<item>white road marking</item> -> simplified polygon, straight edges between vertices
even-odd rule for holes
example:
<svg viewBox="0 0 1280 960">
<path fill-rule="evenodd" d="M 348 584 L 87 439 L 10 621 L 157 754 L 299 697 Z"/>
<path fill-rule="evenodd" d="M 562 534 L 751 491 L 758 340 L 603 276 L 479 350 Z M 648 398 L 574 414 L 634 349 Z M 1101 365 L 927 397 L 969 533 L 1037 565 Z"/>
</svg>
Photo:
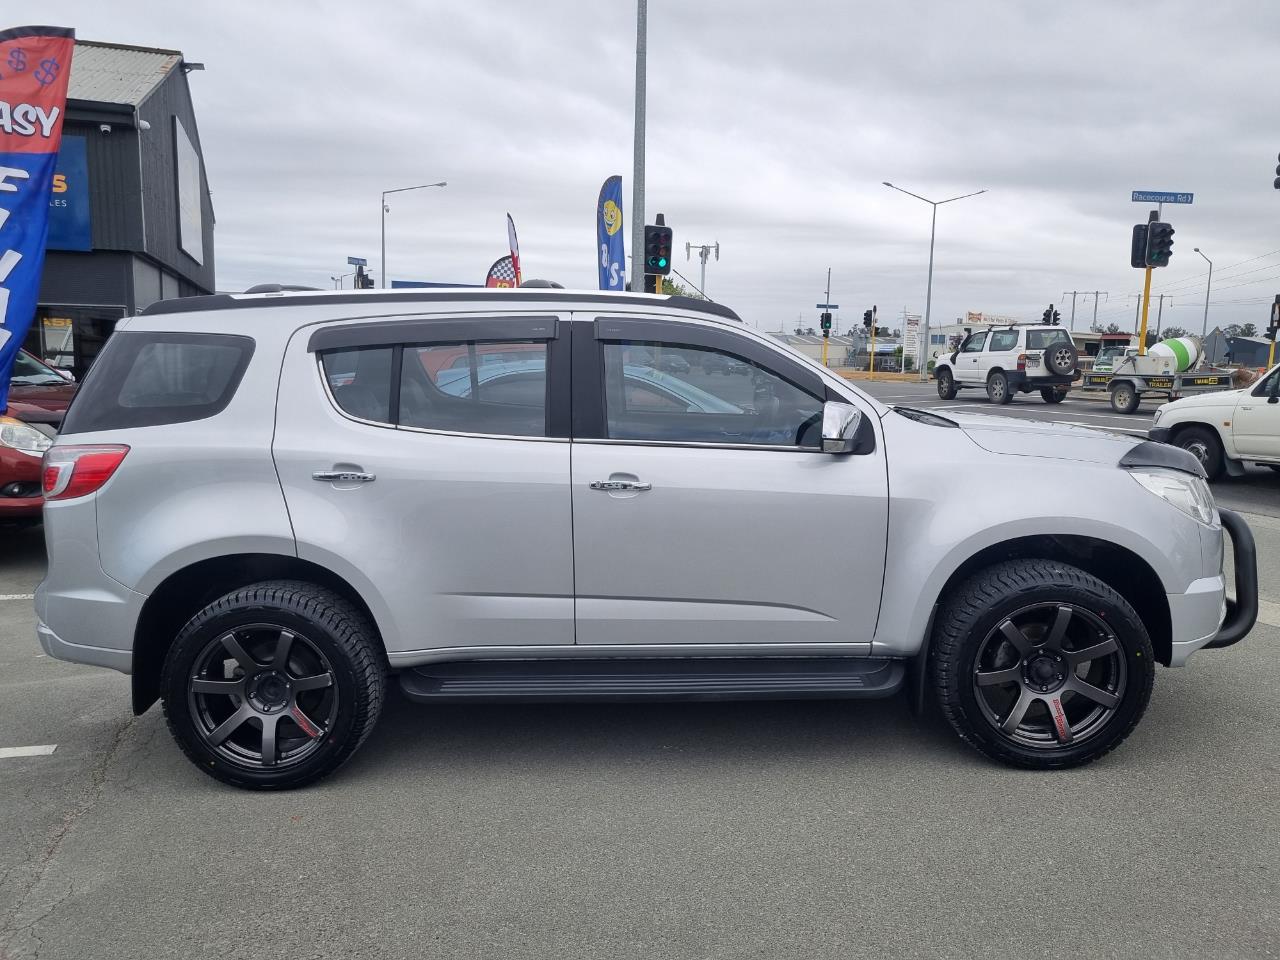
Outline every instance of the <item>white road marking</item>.
<svg viewBox="0 0 1280 960">
<path fill-rule="evenodd" d="M 0 594 L 0 601 L 11 601 L 34 600 L 34 594 Z"/>
<path fill-rule="evenodd" d="M 20 747 L 0 747 L 0 759 L 52 755 L 56 749 L 57 744 L 50 744 Z"/>
</svg>

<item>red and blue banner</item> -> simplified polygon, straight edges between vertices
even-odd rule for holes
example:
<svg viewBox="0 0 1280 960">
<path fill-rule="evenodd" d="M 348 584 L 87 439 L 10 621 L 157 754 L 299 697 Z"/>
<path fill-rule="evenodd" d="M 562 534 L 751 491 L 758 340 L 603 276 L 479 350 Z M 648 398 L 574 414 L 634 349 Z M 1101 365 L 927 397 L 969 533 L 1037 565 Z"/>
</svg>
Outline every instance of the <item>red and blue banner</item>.
<svg viewBox="0 0 1280 960">
<path fill-rule="evenodd" d="M 34 317 L 46 247 L 53 178 L 60 146 L 67 89 L 74 46 L 73 29 L 31 25 L 0 31 L 0 412 L 5 412 L 13 362 Z"/>
<path fill-rule="evenodd" d="M 599 289 L 621 291 L 625 290 L 625 256 L 623 230 L 622 177 L 615 174 L 604 181 L 600 191 L 597 207 L 597 229 Z"/>
</svg>

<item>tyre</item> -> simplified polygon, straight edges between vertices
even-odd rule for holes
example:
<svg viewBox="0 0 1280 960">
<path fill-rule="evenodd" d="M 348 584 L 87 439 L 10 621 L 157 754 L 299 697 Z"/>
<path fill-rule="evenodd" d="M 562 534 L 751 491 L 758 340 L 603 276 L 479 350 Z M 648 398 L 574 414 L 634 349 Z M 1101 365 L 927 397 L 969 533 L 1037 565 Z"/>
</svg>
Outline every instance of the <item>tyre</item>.
<svg viewBox="0 0 1280 960">
<path fill-rule="evenodd" d="M 1045 365 L 1054 373 L 1060 375 L 1069 375 L 1075 371 L 1078 361 L 1078 352 L 1073 343 L 1066 339 L 1054 342 L 1044 349 L 1043 356 Z"/>
<path fill-rule="evenodd" d="M 1110 397 L 1113 410 L 1119 413 L 1131 414 L 1137 411 L 1141 400 L 1140 396 L 1130 383 L 1119 383 L 1112 388 Z"/>
<path fill-rule="evenodd" d="M 1041 387 L 1040 394 L 1044 402 L 1050 404 L 1055 404 L 1060 403 L 1067 397 L 1067 391 L 1058 389 L 1053 387 Z"/>
<path fill-rule="evenodd" d="M 1210 481 L 1216 480 L 1222 473 L 1224 468 L 1224 452 L 1220 440 L 1215 431 L 1209 428 L 1200 426 L 1192 426 L 1179 431 L 1173 441 L 1174 445 L 1193 454 L 1199 461 Z"/>
<path fill-rule="evenodd" d="M 991 403 L 1001 405 L 1009 403 L 1012 398 L 1007 375 L 999 370 L 990 374 L 987 381 L 986 392 Z"/>
<path fill-rule="evenodd" d="M 1147 708 L 1155 675 L 1151 639 L 1136 612 L 1116 591 L 1083 570 L 1048 559 L 1000 563 L 973 576 L 948 597 L 939 613 L 930 654 L 931 680 L 942 711 L 960 737 L 988 757 L 1014 766 L 1046 770 L 1071 767 L 1091 762 L 1118 746 L 1131 732 Z"/>
<path fill-rule="evenodd" d="M 957 395 L 958 389 L 955 383 L 954 378 L 950 370 L 944 368 L 937 373 L 937 388 L 938 396 L 943 400 L 953 400 Z"/>
<path fill-rule="evenodd" d="M 385 697 L 384 656 L 372 626 L 354 606 L 332 591 L 301 581 L 271 581 L 251 585 L 228 594 L 205 607 L 182 628 L 167 655 L 162 675 L 161 696 L 170 731 L 188 757 L 204 772 L 228 784 L 249 789 L 290 789 L 312 783 L 332 772 L 353 754 L 375 726 Z"/>
</svg>

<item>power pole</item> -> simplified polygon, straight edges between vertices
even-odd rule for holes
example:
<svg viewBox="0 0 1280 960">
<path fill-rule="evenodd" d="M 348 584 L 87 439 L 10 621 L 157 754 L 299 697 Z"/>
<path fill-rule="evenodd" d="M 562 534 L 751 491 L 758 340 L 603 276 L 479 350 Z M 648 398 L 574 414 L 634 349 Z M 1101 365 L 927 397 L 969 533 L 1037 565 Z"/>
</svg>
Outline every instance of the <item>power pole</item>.
<svg viewBox="0 0 1280 960">
<path fill-rule="evenodd" d="M 647 0 L 637 0 L 636 78 L 635 83 L 635 110 L 633 146 L 632 253 L 633 253 L 631 287 L 632 292 L 643 292 L 645 288 L 644 262 L 643 258 L 645 214 L 645 130 L 646 108 L 647 32 Z"/>
<path fill-rule="evenodd" d="M 1097 316 L 1098 300 L 1099 296 L 1104 295 L 1109 297 L 1109 292 L 1099 291 L 1093 291 L 1092 294 L 1094 297 L 1093 320 L 1091 325 L 1091 329 L 1097 325 Z M 1085 294 L 1089 294 L 1091 292 L 1086 291 Z"/>
<path fill-rule="evenodd" d="M 1071 310 L 1068 330 L 1074 330 L 1074 320 L 1076 304 L 1076 298 L 1080 292 L 1076 291 L 1064 291 L 1062 295 L 1064 299 L 1069 294 L 1071 297 Z"/>
<path fill-rule="evenodd" d="M 1159 298 L 1158 313 L 1156 334 L 1157 340 L 1159 340 L 1162 321 L 1162 316 L 1163 302 L 1167 295 L 1160 293 Z M 1172 297 L 1170 296 L 1171 310 L 1172 308 Z"/>
<path fill-rule="evenodd" d="M 718 263 L 719 256 L 719 244 L 717 240 L 714 245 L 686 243 L 686 259 L 690 260 L 692 249 L 699 249 L 701 269 L 699 290 L 706 297 L 706 285 L 705 281 L 706 267 L 710 255 L 713 250 Z"/>
<path fill-rule="evenodd" d="M 828 367 L 828 350 L 829 338 L 825 335 L 827 331 L 824 331 L 822 350 L 822 366 Z M 830 300 L 831 267 L 829 267 L 828 272 L 826 288 L 826 294 L 824 300 L 824 304 L 829 306 Z"/>
</svg>

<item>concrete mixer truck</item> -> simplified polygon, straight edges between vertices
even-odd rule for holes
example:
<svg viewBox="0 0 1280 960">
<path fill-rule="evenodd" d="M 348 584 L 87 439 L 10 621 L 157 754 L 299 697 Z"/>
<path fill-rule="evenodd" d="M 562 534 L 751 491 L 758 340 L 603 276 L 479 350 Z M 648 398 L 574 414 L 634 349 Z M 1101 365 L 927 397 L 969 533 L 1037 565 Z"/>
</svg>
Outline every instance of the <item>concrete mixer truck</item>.
<svg viewBox="0 0 1280 960">
<path fill-rule="evenodd" d="M 1226 390 L 1233 388 L 1232 372 L 1198 368 L 1203 356 L 1199 337 L 1187 336 L 1162 341 L 1150 347 L 1145 355 L 1129 355 L 1116 359 L 1110 371 L 1085 373 L 1081 387 L 1086 390 L 1108 390 L 1112 409 L 1119 413 L 1131 414 L 1137 411 L 1144 396 L 1154 395 L 1171 400 L 1198 393 Z"/>
</svg>

